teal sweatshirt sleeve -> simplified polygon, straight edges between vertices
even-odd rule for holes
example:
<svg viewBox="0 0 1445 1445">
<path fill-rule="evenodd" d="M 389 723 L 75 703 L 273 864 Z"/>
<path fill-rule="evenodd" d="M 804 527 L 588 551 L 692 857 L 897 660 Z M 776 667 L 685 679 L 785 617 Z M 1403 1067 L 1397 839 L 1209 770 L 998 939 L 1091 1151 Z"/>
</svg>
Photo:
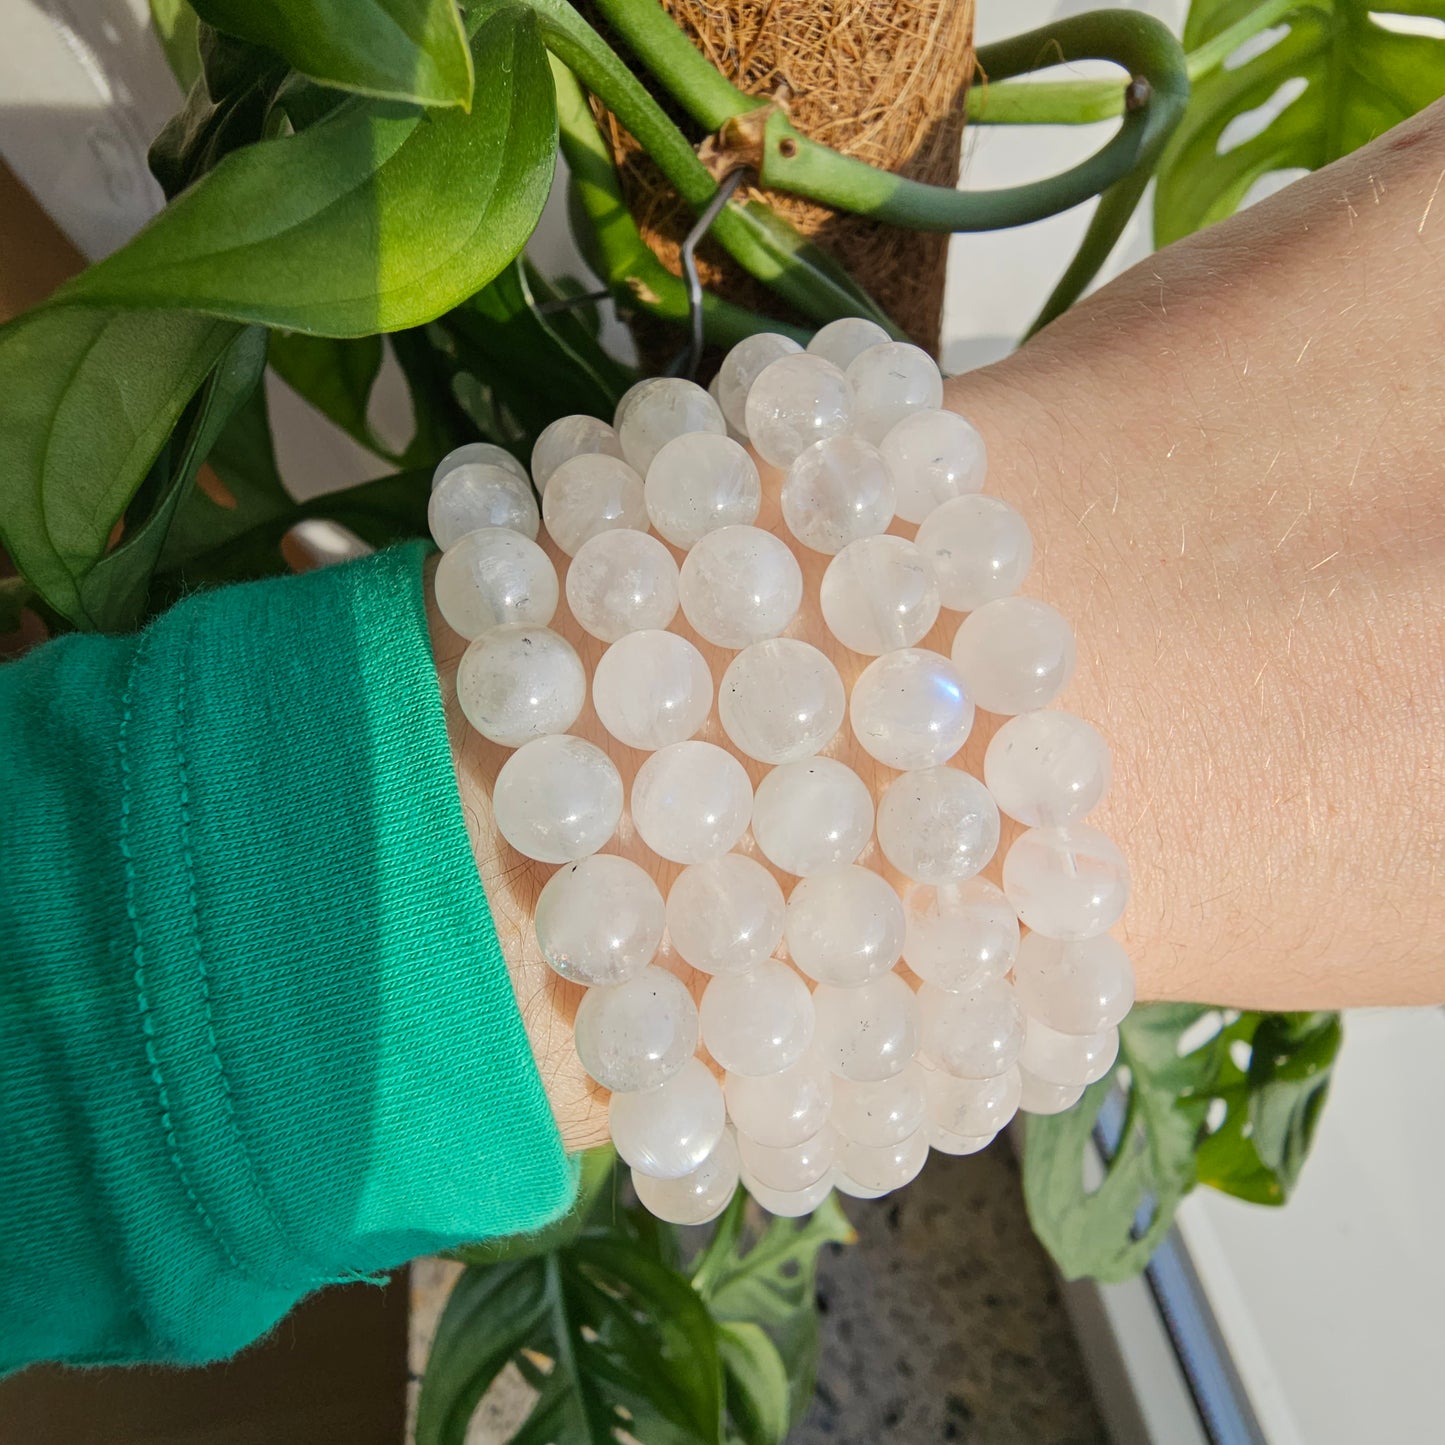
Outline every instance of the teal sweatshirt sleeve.
<svg viewBox="0 0 1445 1445">
<path fill-rule="evenodd" d="M 339 568 L 194 595 L 134 637 L 67 636 L 0 668 L 0 1374 L 44 1358 L 80 1363 L 215 1360 L 251 1342 L 318 1285 L 375 1274 L 439 1247 L 540 1226 L 569 1204 L 574 1181 L 533 1062 L 462 820 L 428 641 L 420 581 L 423 547 L 409 546 Z"/>
</svg>

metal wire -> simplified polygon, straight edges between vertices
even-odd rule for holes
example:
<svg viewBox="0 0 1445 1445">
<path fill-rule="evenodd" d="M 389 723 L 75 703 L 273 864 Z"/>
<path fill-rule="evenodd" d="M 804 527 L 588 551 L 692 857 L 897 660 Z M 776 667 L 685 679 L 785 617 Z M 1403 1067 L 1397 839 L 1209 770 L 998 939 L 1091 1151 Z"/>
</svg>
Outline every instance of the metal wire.
<svg viewBox="0 0 1445 1445">
<path fill-rule="evenodd" d="M 724 178 L 684 239 L 681 248 L 681 257 L 687 291 L 690 333 L 689 345 L 673 364 L 669 373 L 695 380 L 701 360 L 704 344 L 703 289 L 696 261 L 696 249 L 742 181 L 744 173 L 740 168 Z"/>
</svg>

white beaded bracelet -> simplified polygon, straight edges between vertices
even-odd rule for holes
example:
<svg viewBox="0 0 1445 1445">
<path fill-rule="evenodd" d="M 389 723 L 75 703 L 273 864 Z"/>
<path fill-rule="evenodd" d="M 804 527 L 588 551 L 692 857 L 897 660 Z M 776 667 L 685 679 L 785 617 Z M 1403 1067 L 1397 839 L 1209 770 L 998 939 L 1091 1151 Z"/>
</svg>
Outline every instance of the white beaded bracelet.
<svg viewBox="0 0 1445 1445">
<path fill-rule="evenodd" d="M 984 442 L 966 419 L 942 409 L 943 379 L 930 357 L 859 318 L 825 325 L 804 350 L 784 335 L 754 335 L 731 349 L 709 391 L 674 377 L 641 381 L 622 398 L 612 426 L 589 416 L 564 417 L 544 430 L 531 456 L 541 513 L 520 464 L 487 443 L 459 448 L 437 467 L 428 520 L 442 549 L 435 596 L 445 620 L 471 642 L 458 669 L 458 700 L 472 727 L 512 752 L 495 780 L 497 829 L 525 857 L 559 866 L 540 893 L 534 922 L 541 955 L 565 979 L 587 987 L 574 1024 L 579 1061 L 611 1094 L 610 1131 L 644 1204 L 664 1220 L 695 1225 L 719 1214 L 740 1182 L 769 1211 L 792 1216 L 812 1210 L 832 1188 L 871 1199 L 909 1182 L 933 1149 L 963 1155 L 984 1148 L 1017 1111 L 1062 1112 L 1111 1067 L 1135 989 L 1128 955 L 1109 934 L 1128 898 L 1128 869 L 1116 845 L 1081 821 L 1108 791 L 1109 748 L 1090 723 L 1047 706 L 1070 679 L 1076 656 L 1071 628 L 1048 603 L 1016 595 L 1033 559 L 1029 530 L 1013 507 L 983 494 Z M 556 571 L 535 538 L 541 525 L 570 560 L 564 584 L 572 616 L 608 648 L 595 669 L 590 696 L 599 722 L 619 744 L 647 752 L 626 799 L 637 838 L 678 870 L 665 899 L 645 868 L 602 850 L 624 815 L 623 781 L 606 751 L 567 732 L 585 707 L 588 680 L 575 649 L 549 627 L 560 597 Z M 779 500 L 786 526 L 798 543 L 831 556 L 817 598 L 825 625 L 842 646 L 869 657 L 849 695 L 826 654 L 786 633 L 803 603 L 803 575 L 791 547 L 757 526 L 763 488 L 743 440 L 786 475 Z M 846 715 L 859 746 L 897 774 L 877 802 L 854 770 L 826 754 Z M 971 733 L 976 708 L 1008 716 L 986 748 L 982 781 L 949 764 Z M 679 609 L 696 636 L 734 653 L 717 684 L 697 646 L 669 629 Z M 978 876 L 1000 844 L 1000 811 L 1026 826 L 1003 859 L 1002 889 Z M 918 646 L 943 610 L 964 613 L 948 658 Z M 716 706 L 717 725 L 738 754 L 769 768 L 756 789 L 733 752 L 698 738 Z M 671 957 L 710 977 L 698 1004 L 677 974 L 653 962 L 666 939 Z M 876 868 L 881 858 L 908 881 L 900 894 Z M 897 521 L 918 526 L 912 541 L 887 531 Z"/>
</svg>

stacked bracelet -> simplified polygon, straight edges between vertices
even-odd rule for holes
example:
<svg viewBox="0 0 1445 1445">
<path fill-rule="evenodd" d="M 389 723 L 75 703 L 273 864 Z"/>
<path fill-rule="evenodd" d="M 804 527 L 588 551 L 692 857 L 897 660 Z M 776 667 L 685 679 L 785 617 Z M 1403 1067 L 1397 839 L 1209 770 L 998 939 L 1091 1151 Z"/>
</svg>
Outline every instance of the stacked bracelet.
<svg viewBox="0 0 1445 1445">
<path fill-rule="evenodd" d="M 676 377 L 644 380 L 625 395 L 612 422 L 568 416 L 545 429 L 527 472 L 504 450 L 482 444 L 460 448 L 438 466 L 428 517 L 442 549 L 435 594 L 446 622 L 470 641 L 456 683 L 470 725 L 512 752 L 495 780 L 497 829 L 524 856 L 556 867 L 535 907 L 536 942 L 553 970 L 587 989 L 575 1017 L 579 1060 L 610 1093 L 610 1131 L 644 1204 L 665 1220 L 698 1224 L 718 1214 L 741 1182 L 769 1211 L 798 1215 L 833 1189 L 872 1198 L 909 1182 L 933 1148 L 960 1155 L 982 1149 L 1018 1110 L 1060 1112 L 1111 1067 L 1134 988 L 1129 958 L 1107 932 L 1124 910 L 1129 872 L 1116 845 L 1081 821 L 1110 786 L 1110 751 L 1088 722 L 1048 707 L 1074 671 L 1071 628 L 1049 604 L 1016 595 L 1033 558 L 1028 527 L 1008 503 L 983 495 L 985 447 L 968 421 L 942 409 L 942 377 L 927 354 L 856 318 L 826 325 L 804 351 L 783 335 L 753 335 L 730 351 L 710 391 Z M 798 543 L 831 556 L 816 599 L 829 632 L 846 648 L 870 658 L 849 694 L 825 653 L 786 634 L 803 603 L 803 575 L 790 545 L 756 526 L 763 490 L 744 441 L 785 475 L 780 498 L 784 524 Z M 578 625 L 609 646 L 594 670 L 590 703 L 610 737 L 644 754 L 628 797 L 609 754 L 569 731 L 589 698 L 578 653 L 549 626 L 560 598 L 556 570 L 535 539 L 542 524 L 569 561 L 565 596 Z M 855 771 L 827 754 L 846 717 L 859 746 L 895 775 L 877 802 Z M 950 764 L 971 732 L 976 708 L 1008 717 L 987 746 L 981 780 Z M 673 878 L 665 900 L 648 869 L 602 850 L 616 835 L 626 807 L 630 828 Z M 979 876 L 1000 844 L 1000 810 L 1026 827 L 1004 857 L 1001 889 Z M 716 683 L 696 643 L 670 629 L 679 608 L 692 635 L 733 654 Z M 963 613 L 948 657 L 919 646 L 942 612 Z M 658 951 L 709 976 L 700 1002 Z M 714 717 L 733 750 L 697 738 Z M 755 790 L 738 754 L 766 767 Z"/>
</svg>

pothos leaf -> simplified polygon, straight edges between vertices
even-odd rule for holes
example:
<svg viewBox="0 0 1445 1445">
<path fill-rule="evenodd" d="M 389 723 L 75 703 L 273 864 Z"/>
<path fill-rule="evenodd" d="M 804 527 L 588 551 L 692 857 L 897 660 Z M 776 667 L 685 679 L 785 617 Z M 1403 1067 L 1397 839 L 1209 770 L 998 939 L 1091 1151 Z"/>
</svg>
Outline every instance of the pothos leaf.
<svg viewBox="0 0 1445 1445">
<path fill-rule="evenodd" d="M 742 1321 L 721 1323 L 718 1330 L 719 1347 L 725 1371 L 729 1419 L 747 1445 L 783 1445 L 791 1424 L 790 1383 L 784 1361 L 767 1333 L 758 1324 Z"/>
<path fill-rule="evenodd" d="M 1297 168 L 1316 169 L 1351 151 L 1445 94 L 1445 40 L 1428 35 L 1399 33 L 1381 23 L 1378 10 L 1394 8 L 1416 16 L 1445 20 L 1445 0 L 1412 0 L 1406 5 L 1379 7 L 1371 0 L 1303 0 L 1283 15 L 1277 39 L 1233 68 L 1221 65 L 1198 80 L 1184 120 L 1166 150 L 1159 169 L 1154 212 L 1155 241 L 1162 246 L 1234 212 L 1256 180 L 1272 172 Z M 1257 9 L 1258 0 L 1193 0 L 1185 30 L 1185 48 L 1196 50 Z M 1252 113 L 1264 124 L 1248 135 Z"/>
<path fill-rule="evenodd" d="M 390 455 L 375 436 L 368 420 L 369 400 L 383 361 L 383 343 L 380 335 L 341 339 L 278 331 L 271 334 L 268 359 L 275 372 L 302 397 L 361 445 L 380 455 Z"/>
<path fill-rule="evenodd" d="M 189 90 L 200 73 L 197 16 L 187 0 L 150 0 L 150 9 L 155 30 L 173 74 L 183 90 Z"/>
</svg>

